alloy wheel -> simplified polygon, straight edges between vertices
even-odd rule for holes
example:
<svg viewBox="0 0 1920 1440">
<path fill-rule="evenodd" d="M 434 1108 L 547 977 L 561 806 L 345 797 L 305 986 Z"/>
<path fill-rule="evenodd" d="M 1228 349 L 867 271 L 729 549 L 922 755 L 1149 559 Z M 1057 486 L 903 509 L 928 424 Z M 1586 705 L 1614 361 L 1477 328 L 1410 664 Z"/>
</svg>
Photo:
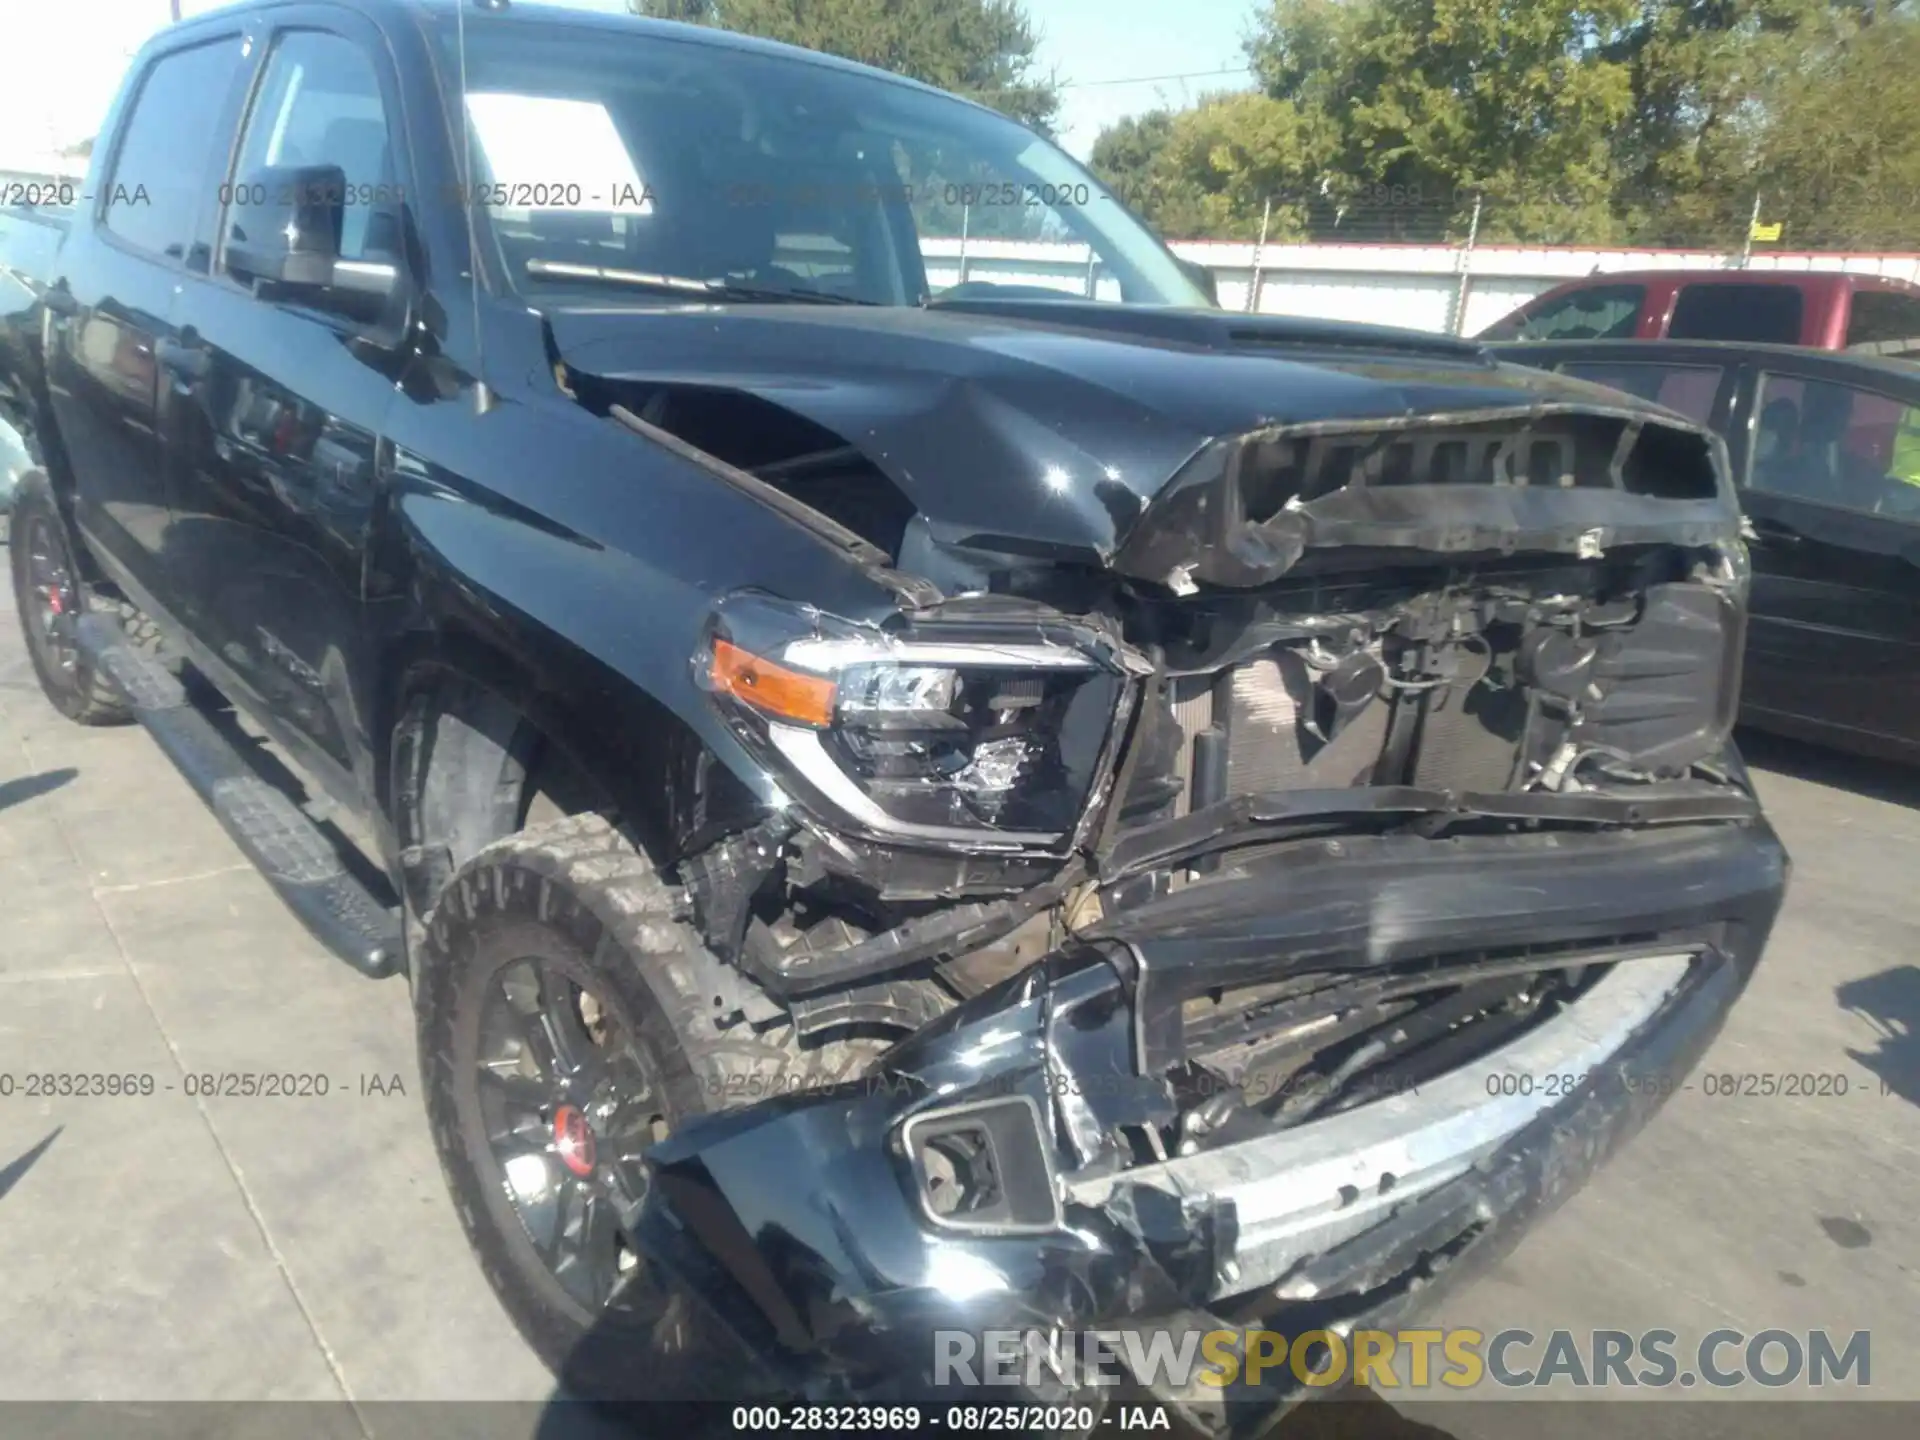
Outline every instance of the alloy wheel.
<svg viewBox="0 0 1920 1440">
<path fill-rule="evenodd" d="M 73 581 L 71 566 L 63 541 L 44 514 L 31 518 L 25 538 L 29 595 L 22 598 L 32 605 L 31 624 L 45 657 L 64 674 L 73 675 L 80 658 L 75 627 L 83 608 L 80 593 Z"/>
<path fill-rule="evenodd" d="M 481 1017 L 476 1079 L 481 1120 L 505 1195 L 544 1265 L 571 1299 L 590 1314 L 610 1304 L 639 1263 L 622 1230 L 638 1215 L 650 1184 L 643 1153 L 667 1133 L 668 1123 L 655 1070 L 637 1045 L 630 1019 L 616 1011 L 590 976 L 554 959 L 525 957 L 501 967 L 486 995 Z"/>
</svg>

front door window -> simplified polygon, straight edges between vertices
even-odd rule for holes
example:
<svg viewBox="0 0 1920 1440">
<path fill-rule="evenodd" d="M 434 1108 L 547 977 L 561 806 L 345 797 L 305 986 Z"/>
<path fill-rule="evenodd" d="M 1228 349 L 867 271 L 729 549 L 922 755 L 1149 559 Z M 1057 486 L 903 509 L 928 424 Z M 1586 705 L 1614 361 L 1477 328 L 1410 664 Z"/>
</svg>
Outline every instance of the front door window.
<svg viewBox="0 0 1920 1440">
<path fill-rule="evenodd" d="M 1767 373 L 1763 377 L 1746 486 L 1752 490 L 1861 512 L 1920 520 L 1920 408 L 1887 395 L 1849 385 Z"/>
</svg>

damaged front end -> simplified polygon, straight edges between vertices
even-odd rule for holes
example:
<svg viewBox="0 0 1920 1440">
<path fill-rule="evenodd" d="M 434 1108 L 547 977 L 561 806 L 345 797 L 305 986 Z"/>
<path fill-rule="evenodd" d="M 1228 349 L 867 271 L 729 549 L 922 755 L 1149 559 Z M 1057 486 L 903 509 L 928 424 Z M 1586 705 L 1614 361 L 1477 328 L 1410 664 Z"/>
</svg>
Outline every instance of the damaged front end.
<svg viewBox="0 0 1920 1440">
<path fill-rule="evenodd" d="M 715 1002 L 741 1026 L 789 1022 L 804 1036 L 912 1031 L 850 1087 L 778 1098 L 695 1124 L 658 1146 L 642 1243 L 775 1385 L 816 1395 L 938 1395 L 936 1332 L 1014 1330 L 1047 1354 L 1067 1332 L 1384 1324 L 1504 1251 L 1533 1216 L 1571 1192 L 1696 1060 L 1761 954 L 1787 868 L 1730 741 L 1744 628 L 1744 565 L 1719 442 L 1666 416 L 1570 402 L 1503 410 L 1264 428 L 1202 447 L 1098 566 L 966 563 L 993 577 L 982 590 L 858 624 L 755 592 L 716 605 L 695 676 L 790 803 L 684 861 L 681 874 L 709 945 L 744 983 Z M 1276 1373 L 1222 1388 L 1131 1377 L 1205 1429 L 1242 1430 L 1292 1396 Z M 1085 1374 L 1027 1366 L 1028 1393 L 1085 1399 Z M 901 998 L 907 980 L 949 997 L 937 1019 Z"/>
</svg>

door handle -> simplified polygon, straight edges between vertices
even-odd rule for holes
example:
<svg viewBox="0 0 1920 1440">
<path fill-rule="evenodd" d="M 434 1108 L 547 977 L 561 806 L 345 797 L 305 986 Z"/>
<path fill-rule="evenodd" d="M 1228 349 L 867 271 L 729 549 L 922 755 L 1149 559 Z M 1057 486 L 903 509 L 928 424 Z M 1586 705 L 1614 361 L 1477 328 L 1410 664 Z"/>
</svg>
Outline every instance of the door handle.
<svg viewBox="0 0 1920 1440">
<path fill-rule="evenodd" d="M 161 339 L 155 344 L 154 353 L 159 364 L 178 379 L 190 382 L 204 378 L 209 366 L 209 355 L 204 349 L 183 345 L 171 339 Z"/>
<path fill-rule="evenodd" d="M 1794 544 L 1802 541 L 1804 537 L 1794 529 L 1778 521 L 1767 519 L 1748 522 L 1754 538 L 1773 542 Z"/>
</svg>

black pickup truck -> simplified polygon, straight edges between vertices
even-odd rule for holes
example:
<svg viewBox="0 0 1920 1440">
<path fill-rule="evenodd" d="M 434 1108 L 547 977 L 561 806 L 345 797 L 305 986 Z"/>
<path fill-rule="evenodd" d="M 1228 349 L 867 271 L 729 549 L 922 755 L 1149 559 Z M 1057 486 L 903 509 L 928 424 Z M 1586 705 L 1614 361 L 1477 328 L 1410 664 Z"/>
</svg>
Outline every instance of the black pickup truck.
<svg viewBox="0 0 1920 1440">
<path fill-rule="evenodd" d="M 245 5 L 168 28 L 139 54 L 58 245 L 0 256 L 28 299 L 4 320 L 5 390 L 34 459 L 14 507 L 12 578 L 41 686 L 76 721 L 140 720 L 310 928 L 353 965 L 412 985 L 430 1122 L 477 1257 L 528 1341 L 588 1394 L 841 1397 L 1047 1395 L 1092 1424 L 1106 1371 L 953 1366 L 952 1333 L 1103 1334 L 1123 1364 L 1152 1329 L 1389 1325 L 1504 1252 L 1656 1107 L 1713 1036 L 1763 950 L 1788 868 L 1731 743 L 1748 578 L 1723 446 L 1709 431 L 1628 396 L 1416 333 L 1221 312 L 1129 212 L 1047 141 L 974 104 L 862 67 L 710 30 L 514 7 L 347 0 Z M 366 829 L 372 865 L 350 864 L 209 718 L 225 697 Z M 1077 246 L 1076 277 L 949 278 L 940 238 L 991 224 L 999 236 Z M 1293 1398 L 1299 1378 L 1275 1368 L 1224 1387 L 1133 1377 L 1197 1425 L 1240 1430 Z"/>
</svg>

